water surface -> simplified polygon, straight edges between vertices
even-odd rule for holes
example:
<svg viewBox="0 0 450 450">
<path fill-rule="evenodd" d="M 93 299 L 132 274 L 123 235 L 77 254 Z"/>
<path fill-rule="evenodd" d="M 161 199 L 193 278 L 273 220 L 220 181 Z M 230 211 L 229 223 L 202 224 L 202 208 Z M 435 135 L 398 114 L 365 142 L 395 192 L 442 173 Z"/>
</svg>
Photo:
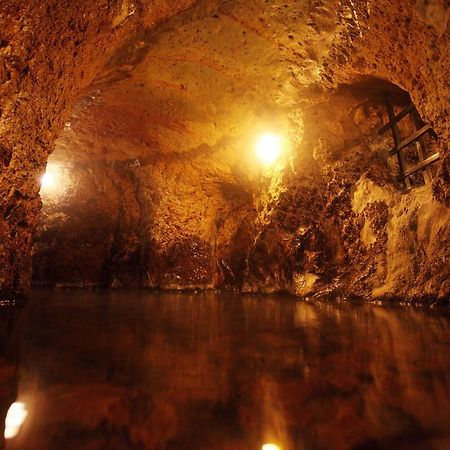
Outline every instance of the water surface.
<svg viewBox="0 0 450 450">
<path fill-rule="evenodd" d="M 235 295 L 197 294 L 158 294 L 140 291 L 128 292 L 97 292 L 40 290 L 34 292 L 31 301 L 23 311 L 0 309 L 1 332 L 0 337 L 0 412 L 4 418 L 8 406 L 15 401 L 25 404 L 28 414 L 16 437 L 6 440 L 6 450 L 259 450 L 264 443 L 275 443 L 283 450 L 450 449 L 450 317 L 444 313 L 403 307 L 385 307 L 363 304 L 306 302 L 280 297 L 246 297 Z"/>
</svg>

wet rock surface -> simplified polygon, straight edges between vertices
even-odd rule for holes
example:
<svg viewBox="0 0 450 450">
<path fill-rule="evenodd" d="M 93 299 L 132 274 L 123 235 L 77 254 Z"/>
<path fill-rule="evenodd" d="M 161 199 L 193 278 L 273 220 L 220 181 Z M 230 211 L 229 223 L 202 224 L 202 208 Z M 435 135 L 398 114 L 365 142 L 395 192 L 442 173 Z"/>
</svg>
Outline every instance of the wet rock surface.
<svg viewBox="0 0 450 450">
<path fill-rule="evenodd" d="M 81 90 L 88 85 L 107 60 L 109 55 L 140 27 L 147 27 L 189 5 L 188 1 L 171 2 L 171 7 L 163 1 L 148 3 L 107 0 L 93 3 L 87 0 L 75 3 L 68 1 L 39 1 L 21 2 L 6 0 L 0 6 L 0 21 L 2 30 L 0 38 L 0 295 L 23 294 L 29 289 L 31 277 L 31 238 L 38 221 L 41 204 L 39 196 L 39 177 L 44 171 L 48 156 L 54 148 L 54 141 Z"/>
<path fill-rule="evenodd" d="M 31 234 L 36 225 L 39 206 L 37 175 L 42 171 L 56 131 L 62 128 L 49 164 L 60 176 L 56 189 L 41 190 L 44 208 L 34 241 L 33 266 L 35 283 L 114 287 L 141 286 L 174 289 L 220 288 L 266 292 L 286 291 L 298 295 L 355 295 L 367 298 L 396 297 L 408 300 L 447 301 L 449 294 L 449 237 L 448 100 L 449 36 L 442 2 L 345 1 L 297 2 L 201 1 L 152 30 L 152 23 L 188 5 L 183 1 L 169 9 L 115 3 L 107 15 L 114 32 L 105 52 L 97 40 L 83 39 L 87 54 L 76 67 L 90 69 L 78 85 L 61 80 L 63 104 L 41 157 L 36 153 L 35 177 L 27 177 L 26 201 L 9 193 L 11 211 L 5 211 L 3 248 L 3 290 L 26 291 L 31 271 L 29 254 Z M 392 141 L 376 132 L 387 120 L 383 95 L 390 92 L 399 109 L 408 98 L 408 91 L 425 121 L 431 122 L 439 140 L 427 144 L 443 155 L 433 168 L 433 183 L 423 187 L 420 175 L 409 193 L 393 179 L 398 169 L 387 153 Z M 269 130 L 287 137 L 286 151 L 278 165 L 266 171 L 255 159 L 253 149 L 258 134 Z M 0 157 L 8 164 L 15 159 L 10 146 L 0 143 Z M 2 186 L 19 185 L 2 168 Z M 99 13 L 97 39 L 106 37 Z M 409 125 L 401 124 L 406 137 Z"/>
</svg>

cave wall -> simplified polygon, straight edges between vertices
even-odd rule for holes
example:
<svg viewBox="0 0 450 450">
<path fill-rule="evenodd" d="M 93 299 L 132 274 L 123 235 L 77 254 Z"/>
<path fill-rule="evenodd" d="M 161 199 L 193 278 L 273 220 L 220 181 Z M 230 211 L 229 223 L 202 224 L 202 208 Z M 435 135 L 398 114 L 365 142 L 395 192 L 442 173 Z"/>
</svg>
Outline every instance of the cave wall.
<svg viewBox="0 0 450 450">
<path fill-rule="evenodd" d="M 301 194 L 291 194 L 300 188 L 297 181 L 290 181 L 284 198 L 270 202 L 265 213 L 268 223 L 255 244 L 250 261 L 255 260 L 253 272 L 262 267 L 261 261 L 270 256 L 277 229 L 285 230 L 286 214 L 301 226 L 297 232 L 289 231 L 283 242 L 292 242 L 279 255 L 273 256 L 278 262 L 263 273 L 249 278 L 248 290 L 261 289 L 271 291 L 280 288 L 279 278 L 287 289 L 303 295 L 333 292 L 344 292 L 370 298 L 397 297 L 403 299 L 449 298 L 449 200 L 448 101 L 450 90 L 448 79 L 449 57 L 448 2 L 376 2 L 340 3 L 338 14 L 346 24 L 344 33 L 336 37 L 323 64 L 322 73 L 325 83 L 332 87 L 345 83 L 363 83 L 367 76 L 388 80 L 408 91 L 425 120 L 431 123 L 439 138 L 438 142 L 433 144 L 442 156 L 434 169 L 435 175 L 432 188 L 413 189 L 410 193 L 399 192 L 383 166 L 382 158 L 372 158 L 378 145 L 370 140 L 370 130 L 363 130 L 357 142 L 346 141 L 340 149 L 339 163 L 324 165 L 320 171 L 326 178 L 326 185 L 317 201 L 322 215 L 315 215 L 316 223 L 311 224 L 311 218 L 292 211 L 292 202 L 299 200 L 297 211 L 301 210 L 302 196 L 310 186 L 300 187 Z M 345 135 L 331 124 L 319 129 L 329 135 L 328 141 L 320 141 L 319 152 L 332 153 Z M 324 117 L 317 111 L 317 117 L 305 117 L 305 132 L 314 128 L 314 123 Z M 300 247 L 301 266 L 298 274 L 295 269 L 298 259 L 293 256 Z M 340 113 L 330 107 L 331 116 L 339 117 Z M 350 114 L 342 120 L 350 124 L 353 120 Z M 290 262 L 286 265 L 285 255 L 290 255 Z M 323 210 L 320 200 L 327 199 Z M 323 274 L 327 262 L 331 267 Z"/>
<path fill-rule="evenodd" d="M 423 176 L 419 175 L 413 182 L 413 190 L 407 191 L 394 179 L 398 169 L 394 158 L 388 158 L 387 150 L 393 145 L 389 135 L 380 137 L 376 131 L 388 120 L 383 98 L 387 88 L 378 92 L 378 87 L 369 95 L 371 82 L 361 87 L 345 87 L 325 97 L 304 114 L 304 146 L 311 150 L 296 162 L 293 170 L 284 173 L 284 178 L 269 196 L 261 212 L 262 222 L 248 258 L 248 270 L 244 290 L 272 292 L 282 289 L 302 296 L 347 295 L 368 298 L 397 298 L 405 300 L 448 299 L 449 291 L 448 245 L 449 239 L 449 208 L 433 196 L 433 186 L 424 184 Z M 407 122 L 400 124 L 404 138 L 412 133 Z M 427 142 L 430 148 L 439 149 L 442 142 L 431 139 Z M 437 164 L 432 170 L 437 179 L 440 168 Z"/>
<path fill-rule="evenodd" d="M 101 165 L 87 167 L 83 165 L 54 164 L 49 160 L 55 176 L 55 189 L 43 189 L 41 193 L 44 203 L 40 222 L 35 235 L 33 266 L 34 280 L 38 283 L 46 285 L 63 284 L 71 286 L 82 286 L 115 285 L 121 280 L 128 285 L 139 285 L 139 273 L 141 250 L 141 241 L 139 235 L 139 227 L 142 213 L 135 194 L 134 180 L 126 167 L 113 167 Z"/>
<path fill-rule="evenodd" d="M 448 119 L 448 100 L 450 93 L 450 86 L 448 78 L 448 69 L 450 65 L 449 38 L 449 25 L 450 7 L 446 0 L 426 0 L 394 2 L 386 0 L 380 2 L 365 1 L 352 4 L 351 13 L 343 1 L 340 13 L 345 16 L 347 34 L 344 39 L 338 39 L 334 42 L 328 58 L 324 63 L 324 77 L 329 84 L 335 86 L 340 83 L 346 83 L 360 76 L 368 75 L 388 80 L 400 86 L 411 94 L 413 101 L 426 121 L 430 123 L 441 139 L 441 146 L 443 157 L 439 167 L 439 174 L 434 183 L 434 197 L 447 206 L 450 204 L 450 184 L 448 143 L 450 134 L 450 127 Z"/>
<path fill-rule="evenodd" d="M 432 185 L 424 185 L 421 176 L 417 177 L 415 188 L 407 194 L 395 180 L 396 162 L 386 154 L 392 144 L 390 134 L 380 137 L 377 131 L 387 119 L 383 93 L 399 96 L 399 109 L 409 97 L 391 84 L 369 79 L 364 85 L 345 86 L 335 91 L 315 92 L 313 104 L 303 108 L 303 143 L 287 162 L 274 172 L 259 173 L 250 182 L 229 171 L 230 162 L 226 157 L 223 166 L 219 164 L 220 156 L 211 151 L 161 156 L 143 161 L 114 162 L 108 171 L 89 165 L 82 168 L 84 179 L 78 180 L 74 188 L 75 197 L 62 196 L 64 202 L 44 202 L 44 217 L 36 235 L 35 281 L 83 285 L 89 284 L 118 287 L 136 285 L 169 289 L 220 288 L 242 289 L 247 292 L 271 292 L 286 291 L 298 295 L 353 295 L 367 298 L 394 297 L 405 299 L 444 299 L 448 293 L 448 270 L 446 265 L 449 217 L 447 208 L 432 197 Z M 64 220 L 71 228 L 62 227 L 59 221 L 64 210 L 67 215 Z M 412 131 L 403 121 L 400 127 L 405 136 Z M 440 144 L 430 137 L 427 143 L 433 149 Z M 85 269 L 82 276 L 74 276 L 74 269 Z M 61 270 L 60 275 L 52 278 L 55 267 Z M 42 246 L 48 246 L 50 256 L 45 253 Z M 435 177 L 439 167 L 432 167 Z M 80 238 L 80 230 L 88 236 Z"/>
<path fill-rule="evenodd" d="M 242 247 L 230 250 L 229 245 L 236 235 L 242 236 L 242 221 L 252 214 L 252 194 L 228 178 L 208 173 L 212 169 L 203 157 L 188 155 L 174 158 L 150 160 L 145 162 L 123 161 L 104 164 L 56 163 L 51 157 L 49 165 L 56 177 L 56 185 L 41 192 L 44 203 L 40 223 L 34 238 L 33 257 L 33 277 L 36 284 L 91 287 L 95 286 L 118 287 L 141 286 L 170 289 L 197 288 L 208 288 L 225 285 L 235 288 L 243 282 L 235 280 L 234 273 L 243 272 L 245 258 L 241 257 Z"/>
<path fill-rule="evenodd" d="M 93 1 L 83 0 L 75 3 L 70 1 L 32 1 L 22 2 L 7 0 L 0 4 L 0 40 L 0 295 L 22 294 L 28 291 L 31 278 L 31 239 L 38 220 L 41 203 L 39 196 L 39 177 L 44 170 L 47 158 L 53 149 L 54 141 L 71 109 L 75 98 L 83 87 L 87 86 L 107 60 L 112 51 L 123 43 L 138 28 L 153 26 L 156 22 L 188 6 L 189 0 L 173 2 L 169 5 L 165 1 L 147 2 L 120 0 Z"/>
<path fill-rule="evenodd" d="M 54 50 L 61 57 L 61 82 L 47 83 L 40 99 L 32 90 L 27 114 L 2 114 L 2 123 L 20 122 L 26 139 L 42 140 L 42 133 L 29 125 L 37 113 L 45 115 L 47 139 L 32 161 L 27 146 L 21 147 L 19 173 L 12 162 L 2 172 L 3 212 L 3 291 L 27 291 L 30 274 L 30 241 L 39 210 L 38 181 L 57 131 L 63 127 L 51 161 L 67 168 L 66 186 L 57 198 L 45 197 L 43 215 L 35 240 L 34 269 L 36 282 L 117 286 L 136 285 L 167 288 L 225 287 L 264 292 L 287 291 L 300 295 L 351 294 L 367 297 L 448 298 L 449 182 L 448 131 L 448 7 L 444 1 L 324 1 L 312 3 L 284 2 L 202 1 L 151 32 L 147 30 L 155 21 L 189 5 L 181 2 L 170 8 L 140 6 L 133 14 L 126 4 L 114 4 L 90 21 L 74 54 L 63 51 L 75 44 L 62 40 Z M 393 168 L 385 156 L 390 143 L 375 136 L 382 121 L 381 87 L 372 80 L 387 80 L 409 91 L 423 118 L 432 124 L 440 140 L 434 144 L 443 156 L 436 165 L 433 185 L 404 192 L 392 177 Z M 265 173 L 254 161 L 252 150 L 255 136 L 268 128 L 289 136 L 289 150 L 275 170 Z M 43 75 L 48 68 L 54 45 L 44 39 L 46 26 L 63 12 L 50 9 L 42 32 L 41 69 Z M 9 130 L 9 147 L 19 148 L 18 128 Z M 2 7 L 18 23 L 19 9 L 11 2 Z M 32 3 L 27 11 L 36 23 L 40 10 Z M 27 69 L 24 73 L 10 72 L 21 82 L 31 77 Z M 58 25 L 72 36 L 69 20 Z M 18 91 L 10 90 L 1 97 L 12 100 Z M 79 10 L 70 13 L 83 23 Z M 36 51 L 35 41 L 29 50 L 34 59 Z"/>
</svg>

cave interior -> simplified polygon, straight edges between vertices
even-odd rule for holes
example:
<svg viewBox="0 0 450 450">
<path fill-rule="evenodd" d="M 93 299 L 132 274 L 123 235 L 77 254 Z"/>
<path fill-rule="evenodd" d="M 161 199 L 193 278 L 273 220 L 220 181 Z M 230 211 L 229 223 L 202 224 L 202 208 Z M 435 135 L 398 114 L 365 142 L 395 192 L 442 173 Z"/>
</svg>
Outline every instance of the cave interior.
<svg viewBox="0 0 450 450">
<path fill-rule="evenodd" d="M 423 355 L 428 351 L 424 341 L 436 339 L 436 360 L 431 363 L 430 373 L 447 370 L 441 393 L 439 424 L 450 418 L 450 360 L 439 352 L 448 342 L 448 308 L 450 293 L 450 175 L 449 136 L 450 6 L 448 0 L 320 0 L 316 1 L 240 0 L 129 0 L 31 1 L 4 0 L 0 6 L 0 314 L 2 325 L 0 371 L 5 387 L 0 393 L 3 417 L 18 395 L 19 341 L 39 327 L 39 311 L 54 324 L 65 321 L 55 308 L 100 301 L 100 294 L 111 300 L 111 317 L 128 328 L 116 303 L 121 296 L 167 298 L 167 311 L 150 302 L 151 311 L 170 325 L 164 340 L 177 330 L 177 314 L 198 317 L 176 299 L 199 300 L 199 318 L 221 329 L 223 320 L 234 323 L 221 301 L 243 302 L 247 314 L 260 314 L 252 299 L 259 298 L 266 314 L 282 314 L 277 308 L 295 308 L 291 302 L 304 301 L 319 304 L 292 313 L 305 327 L 324 317 L 326 305 L 351 302 L 341 314 L 356 322 L 370 315 L 373 328 L 385 321 L 399 341 L 419 339 L 408 327 L 421 329 Z M 249 440 L 232 439 L 222 444 L 201 443 L 185 430 L 148 437 L 141 422 L 125 441 L 103 438 L 117 418 L 112 414 L 92 427 L 100 438 L 84 440 L 70 427 L 63 440 L 44 440 L 45 425 L 25 439 L 32 450 L 80 448 L 93 449 L 247 449 L 264 441 L 256 430 L 267 425 L 251 423 Z M 272 407 L 270 419 L 270 432 L 282 445 L 266 443 L 262 450 L 310 449 L 449 448 L 450 436 L 407 447 L 390 437 L 380 443 L 365 435 L 332 441 L 321 428 L 307 439 L 295 440 L 291 432 L 299 421 L 305 429 L 309 412 L 303 416 L 294 407 L 288 414 L 290 422 Z M 419 311 L 415 317 L 368 314 L 374 304 L 441 309 L 439 319 Z M 275 381 L 265 373 L 255 381 L 245 369 L 242 377 L 258 391 L 275 402 L 285 378 Z M 173 429 L 175 400 L 147 392 L 164 428 Z M 123 393 L 102 393 L 91 386 L 91 391 L 72 394 L 83 404 L 89 395 L 98 397 L 97 405 Z M 281 319 L 272 325 L 286 341 L 297 332 Z M 134 361 L 140 359 L 131 343 L 116 343 Z M 68 324 L 70 344 L 77 348 L 76 332 Z M 423 410 L 433 410 L 439 397 L 436 393 Z M 413 381 L 417 401 L 427 396 Z M 24 449 L 24 441 L 10 440 L 12 449 Z M 161 346 L 171 354 L 178 350 L 164 341 Z M 421 323 L 431 323 L 435 334 L 421 328 Z M 96 339 L 94 321 L 86 335 Z M 44 351 L 36 342 L 28 354 Z M 346 339 L 349 328 L 335 328 Z M 207 364 L 197 356 L 189 364 Z M 258 350 L 248 346 L 251 361 Z M 74 352 L 82 361 L 84 353 L 78 348 Z M 173 384 L 183 389 L 180 379 L 172 379 Z M 151 426 L 158 428 L 158 421 L 152 415 Z M 135 304 L 127 320 L 134 320 Z M 424 417 L 413 417 L 425 427 Z M 57 333 L 41 339 L 59 339 Z M 311 347 L 314 336 L 304 337 Z M 216 369 L 208 366 L 207 379 Z M 137 337 L 130 330 L 122 334 Z"/>
</svg>

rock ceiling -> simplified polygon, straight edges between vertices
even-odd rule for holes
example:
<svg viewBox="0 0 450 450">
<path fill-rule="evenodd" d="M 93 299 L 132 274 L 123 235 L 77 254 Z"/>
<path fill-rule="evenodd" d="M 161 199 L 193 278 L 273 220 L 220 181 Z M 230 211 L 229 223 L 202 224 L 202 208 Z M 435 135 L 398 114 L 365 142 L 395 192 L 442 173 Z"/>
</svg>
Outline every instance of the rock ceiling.
<svg viewBox="0 0 450 450">
<path fill-rule="evenodd" d="M 321 64 L 327 56 L 334 38 L 341 27 L 337 18 L 338 2 L 296 2 L 227 1 L 200 1 L 191 9 L 171 19 L 156 30 L 142 34 L 125 45 L 115 56 L 94 82 L 87 93 L 80 99 L 59 140 L 54 158 L 113 160 L 153 157 L 187 152 L 224 151 L 232 148 L 239 160 L 242 160 L 243 150 L 261 129 L 274 128 L 290 135 L 292 140 L 300 139 L 302 124 L 298 109 L 310 101 L 302 96 L 302 90 L 321 81 Z"/>
</svg>

